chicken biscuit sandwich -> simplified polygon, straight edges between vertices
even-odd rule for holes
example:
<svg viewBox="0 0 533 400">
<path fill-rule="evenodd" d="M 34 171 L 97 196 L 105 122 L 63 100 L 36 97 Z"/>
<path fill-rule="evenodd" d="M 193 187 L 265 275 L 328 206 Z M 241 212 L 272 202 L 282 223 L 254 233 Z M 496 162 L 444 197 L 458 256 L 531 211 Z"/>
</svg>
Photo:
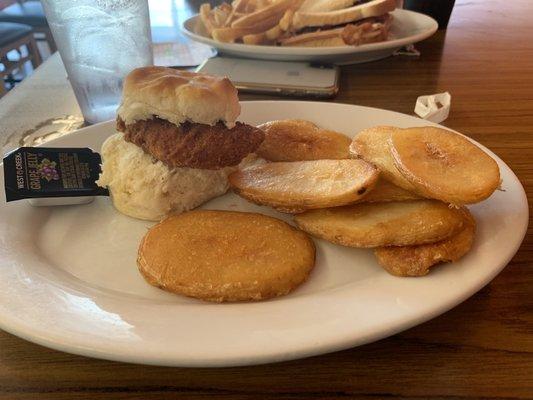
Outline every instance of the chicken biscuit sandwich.
<svg viewBox="0 0 533 400">
<path fill-rule="evenodd" d="M 243 159 L 260 145 L 264 137 L 263 132 L 255 127 L 235 121 L 241 111 L 236 89 L 228 79 L 167 68 L 154 66 L 135 69 L 125 78 L 122 102 L 118 110 L 117 123 L 118 133 L 107 139 L 102 148 L 102 172 L 98 184 L 109 188 L 114 206 L 121 212 L 135 218 L 157 221 L 173 212 L 181 212 L 192 209 L 209 200 L 225 193 L 228 188 L 227 177 Z"/>
</svg>

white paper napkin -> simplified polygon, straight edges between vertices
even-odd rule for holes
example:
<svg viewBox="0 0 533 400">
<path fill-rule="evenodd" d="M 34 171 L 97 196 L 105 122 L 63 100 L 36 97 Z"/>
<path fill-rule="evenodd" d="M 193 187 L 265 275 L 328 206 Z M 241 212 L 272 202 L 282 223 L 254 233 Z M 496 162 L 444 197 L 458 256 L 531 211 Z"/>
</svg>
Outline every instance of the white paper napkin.
<svg viewBox="0 0 533 400">
<path fill-rule="evenodd" d="M 447 92 L 437 94 L 421 96 L 417 98 L 414 112 L 422 118 L 432 122 L 439 123 L 448 118 L 451 104 L 451 95 Z"/>
</svg>

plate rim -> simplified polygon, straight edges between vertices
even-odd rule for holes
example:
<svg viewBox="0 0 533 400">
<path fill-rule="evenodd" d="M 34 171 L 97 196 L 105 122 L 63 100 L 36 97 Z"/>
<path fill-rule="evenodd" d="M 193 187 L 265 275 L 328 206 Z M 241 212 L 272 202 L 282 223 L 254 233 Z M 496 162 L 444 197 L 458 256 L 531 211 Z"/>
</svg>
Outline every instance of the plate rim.
<svg viewBox="0 0 533 400">
<path fill-rule="evenodd" d="M 510 171 L 510 175 L 521 194 L 521 199 L 525 204 L 522 230 L 519 234 L 520 239 L 506 258 L 502 265 L 464 291 L 461 295 L 442 303 L 431 311 L 413 318 L 409 318 L 402 323 L 385 330 L 379 330 L 363 338 L 355 331 L 348 337 L 343 338 L 334 343 L 326 342 L 311 348 L 307 347 L 298 349 L 289 354 L 268 354 L 260 356 L 237 356 L 230 359 L 215 359 L 209 360 L 183 357 L 179 360 L 170 360 L 164 357 L 152 357 L 148 358 L 144 355 L 117 352 L 113 353 L 106 352 L 89 346 L 66 344 L 54 340 L 49 337 L 36 334 L 30 331 L 26 331 L 16 323 L 16 318 L 11 318 L 11 325 L 5 319 L 5 314 L 0 316 L 0 329 L 32 342 L 57 350 L 89 357 L 95 357 L 108 360 L 154 365 L 200 367 L 213 367 L 255 365 L 309 357 L 354 347 L 387 337 L 415 326 L 438 316 L 463 302 L 485 286 L 504 269 L 519 249 L 526 234 L 529 222 L 529 212 L 527 196 L 522 184 L 509 166 L 494 153 L 478 142 L 467 137 L 470 140 L 493 156 Z M 322 104 L 335 107 L 339 106 L 352 107 L 377 111 L 383 111 L 409 117 L 417 118 L 406 114 L 388 110 L 342 103 L 334 103 L 307 101 L 299 101 L 258 100 L 254 101 L 244 101 L 240 103 L 301 103 Z M 78 130 L 75 134 L 79 135 L 89 130 L 112 124 L 112 120 Z M 423 121 L 429 125 L 441 126 L 441 125 Z"/>
</svg>

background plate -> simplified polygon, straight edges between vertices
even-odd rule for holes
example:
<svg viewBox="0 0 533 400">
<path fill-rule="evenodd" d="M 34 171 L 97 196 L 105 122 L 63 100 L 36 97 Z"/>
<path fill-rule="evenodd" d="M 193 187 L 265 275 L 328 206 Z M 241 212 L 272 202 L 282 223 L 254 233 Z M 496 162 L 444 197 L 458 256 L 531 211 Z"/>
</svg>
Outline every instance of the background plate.
<svg viewBox="0 0 533 400">
<path fill-rule="evenodd" d="M 451 308 L 476 292 L 501 271 L 518 249 L 526 230 L 528 218 L 527 202 L 523 188 L 514 174 L 499 158 L 489 152 L 499 162 L 504 191 L 499 191 L 486 201 L 470 208 L 478 221 L 478 231 L 472 251 L 459 262 L 440 266 L 427 276 L 420 278 L 398 278 L 390 275 L 379 267 L 370 250 L 345 248 L 317 240 L 317 264 L 308 281 L 290 295 L 260 303 L 212 304 L 169 294 L 148 285 L 138 273 L 135 260 L 138 243 L 151 223 L 132 219 L 116 212 L 107 197 L 98 198 L 90 205 L 35 208 L 23 201 L 6 204 L 3 193 L 0 206 L 0 327 L 8 332 L 49 347 L 78 354 L 121 361 L 174 366 L 222 366 L 256 364 L 299 358 L 347 348 L 380 339 L 425 321 Z M 330 103 L 281 101 L 270 102 L 242 102 L 241 120 L 253 124 L 281 118 L 302 118 L 352 136 L 361 129 L 380 124 L 404 127 L 425 125 L 429 123 L 407 115 L 377 109 Z M 52 146 L 99 148 L 106 137 L 114 133 L 114 121 L 88 127 L 48 144 Z M 204 208 L 263 212 L 289 221 L 290 217 L 277 213 L 269 208 L 256 206 L 231 193 L 207 203 Z"/>
<path fill-rule="evenodd" d="M 430 17 L 416 12 L 400 9 L 396 9 L 392 14 L 394 18 L 391 29 L 391 40 L 358 46 L 320 47 L 289 47 L 248 45 L 236 43 L 222 43 L 215 41 L 209 37 L 194 33 L 199 17 L 195 16 L 185 21 L 182 28 L 183 32 L 192 39 L 209 45 L 215 48 L 221 53 L 238 57 L 271 60 L 288 61 L 316 61 L 343 64 L 362 63 L 387 57 L 403 46 L 421 41 L 431 36 L 438 28 L 437 22 Z"/>
</svg>

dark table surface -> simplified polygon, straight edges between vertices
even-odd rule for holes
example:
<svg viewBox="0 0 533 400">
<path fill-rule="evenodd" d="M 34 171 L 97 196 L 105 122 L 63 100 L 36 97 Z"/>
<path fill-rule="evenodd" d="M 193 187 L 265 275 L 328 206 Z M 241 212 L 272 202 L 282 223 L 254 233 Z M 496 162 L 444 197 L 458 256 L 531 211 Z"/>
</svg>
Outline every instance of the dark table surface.
<svg viewBox="0 0 533 400">
<path fill-rule="evenodd" d="M 368 345 L 318 357 L 272 365 L 221 369 L 193 369 L 140 366 L 90 359 L 58 352 L 29 343 L 0 331 L 0 399 L 224 399 L 339 399 L 344 398 L 393 399 L 533 399 L 533 234 L 531 226 L 522 247 L 504 271 L 482 290 L 459 306 L 437 318 L 400 334 Z M 341 91 L 334 101 L 388 109 L 411 114 L 417 95 L 449 91 L 453 95 L 451 115 L 444 125 L 466 133 L 498 154 L 516 173 L 525 187 L 530 203 L 533 198 L 533 48 L 533 1 L 458 0 L 448 30 L 440 32 L 416 47 L 422 52 L 419 58 L 395 57 L 367 64 L 342 67 Z M 246 99 L 266 96 L 241 96 Z M 192 11 L 200 2 L 192 2 Z"/>
</svg>

